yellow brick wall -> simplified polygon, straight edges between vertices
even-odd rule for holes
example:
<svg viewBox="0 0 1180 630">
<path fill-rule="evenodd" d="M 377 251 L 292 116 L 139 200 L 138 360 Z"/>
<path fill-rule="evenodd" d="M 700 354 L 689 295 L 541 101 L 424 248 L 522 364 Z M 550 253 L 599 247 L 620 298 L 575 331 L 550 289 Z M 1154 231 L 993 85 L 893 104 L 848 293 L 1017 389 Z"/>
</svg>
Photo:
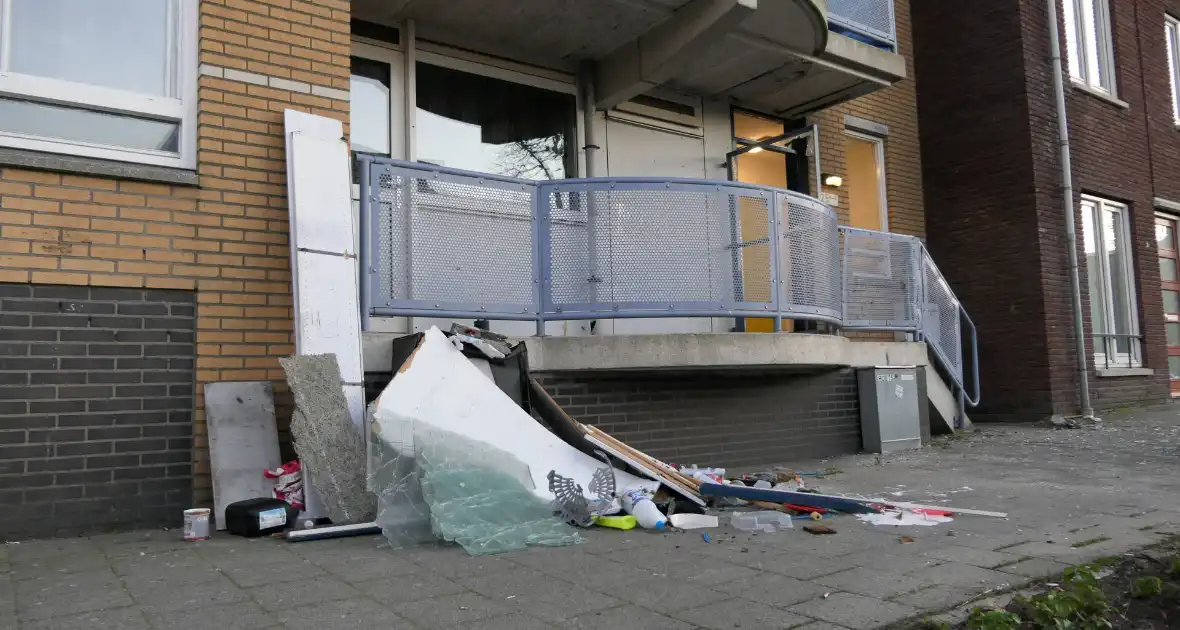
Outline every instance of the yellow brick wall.
<svg viewBox="0 0 1180 630">
<path fill-rule="evenodd" d="M 195 503 L 211 502 L 207 443 L 203 412 L 203 384 L 216 381 L 274 380 L 281 408 L 288 397 L 277 358 L 294 353 L 282 117 L 285 108 L 301 109 L 347 121 L 348 101 L 213 76 L 200 76 L 198 186 L 167 185 L 0 167 L 0 281 L 196 290 L 198 300 L 194 474 Z M 349 89 L 349 2 L 345 0 L 201 0 L 200 63 L 339 90 Z"/>
<path fill-rule="evenodd" d="M 912 38 L 909 0 L 895 0 L 897 27 L 898 51 L 906 60 L 906 78 L 893 86 L 822 111 L 809 118 L 820 125 L 821 163 L 824 173 L 845 175 L 844 146 L 845 115 L 849 114 L 888 126 L 889 131 L 884 141 L 886 183 L 890 231 L 925 237 L 925 215 L 922 184 Z M 836 209 L 843 224 L 848 220 L 847 189 L 825 187 L 823 191 L 840 195 L 840 204 Z"/>
</svg>

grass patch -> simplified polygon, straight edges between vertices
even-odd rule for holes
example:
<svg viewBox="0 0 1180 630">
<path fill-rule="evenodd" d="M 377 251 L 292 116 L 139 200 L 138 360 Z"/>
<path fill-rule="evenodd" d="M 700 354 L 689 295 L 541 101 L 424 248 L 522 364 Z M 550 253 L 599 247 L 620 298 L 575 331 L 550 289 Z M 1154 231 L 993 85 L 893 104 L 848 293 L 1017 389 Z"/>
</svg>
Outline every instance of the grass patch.
<svg viewBox="0 0 1180 630">
<path fill-rule="evenodd" d="M 1115 566 L 1119 564 L 1123 561 L 1123 557 L 1110 555 L 1112 556 L 1102 556 L 1092 561 L 1092 564 L 1100 567 L 1107 568 Z"/>
<path fill-rule="evenodd" d="M 1012 566 L 1025 561 L 1033 558 L 1029 556 L 1023 556 L 1012 560 L 1007 561 L 991 567 L 993 569 L 1000 569 L 1006 567 Z"/>
<path fill-rule="evenodd" d="M 1139 531 L 1149 531 L 1154 530 L 1156 526 L 1154 525 L 1149 525 L 1142 527 L 1138 528 Z"/>
<path fill-rule="evenodd" d="M 1085 547 L 1111 540 L 1110 536 L 1101 536 L 1089 539 L 1071 545 L 1071 547 L 1076 549 Z"/>
</svg>

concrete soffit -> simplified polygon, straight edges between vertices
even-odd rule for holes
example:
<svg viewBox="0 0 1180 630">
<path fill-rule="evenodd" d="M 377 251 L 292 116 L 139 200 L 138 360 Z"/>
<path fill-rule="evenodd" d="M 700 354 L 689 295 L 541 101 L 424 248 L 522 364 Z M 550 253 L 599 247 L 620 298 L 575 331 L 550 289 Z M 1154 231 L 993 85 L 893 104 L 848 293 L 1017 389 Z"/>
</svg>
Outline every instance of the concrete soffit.
<svg viewBox="0 0 1180 630">
<path fill-rule="evenodd" d="M 616 49 L 598 62 L 595 78 L 598 109 L 606 109 L 639 95 L 665 82 L 698 59 L 700 54 L 734 30 L 757 10 L 759 0 L 693 0 L 669 17 L 632 41 Z M 782 0 L 760 0 L 766 3 Z"/>
</svg>

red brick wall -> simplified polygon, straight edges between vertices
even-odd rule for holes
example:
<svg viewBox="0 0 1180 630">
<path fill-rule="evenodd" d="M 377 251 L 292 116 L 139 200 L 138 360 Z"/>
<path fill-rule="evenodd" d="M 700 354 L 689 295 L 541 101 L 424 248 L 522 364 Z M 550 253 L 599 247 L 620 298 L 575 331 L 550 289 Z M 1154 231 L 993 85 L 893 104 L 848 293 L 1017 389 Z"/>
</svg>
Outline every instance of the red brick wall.
<svg viewBox="0 0 1180 630">
<path fill-rule="evenodd" d="M 984 400 L 978 418 L 1029 419 L 1078 411 L 1078 392 L 1054 100 L 1050 67 L 1045 3 L 1035 0 L 1008 0 L 950 5 L 936 0 L 914 0 L 917 69 L 930 247 L 979 327 Z M 1126 202 L 1130 207 L 1141 329 L 1144 335 L 1145 367 L 1156 370 L 1153 377 L 1098 378 L 1090 360 L 1091 401 L 1099 408 L 1166 398 L 1167 386 L 1158 274 L 1152 231 L 1153 161 L 1149 144 L 1159 135 L 1160 77 L 1167 81 L 1166 55 L 1162 56 L 1163 8 L 1159 0 L 1112 2 L 1118 94 L 1130 106 L 1125 108 L 1067 86 L 1075 191 Z M 1082 260 L 1083 311 L 1089 331 L 1089 305 Z M 1087 332 L 1087 356 L 1093 351 Z M 1170 103 L 1163 111 L 1170 121 Z"/>
</svg>

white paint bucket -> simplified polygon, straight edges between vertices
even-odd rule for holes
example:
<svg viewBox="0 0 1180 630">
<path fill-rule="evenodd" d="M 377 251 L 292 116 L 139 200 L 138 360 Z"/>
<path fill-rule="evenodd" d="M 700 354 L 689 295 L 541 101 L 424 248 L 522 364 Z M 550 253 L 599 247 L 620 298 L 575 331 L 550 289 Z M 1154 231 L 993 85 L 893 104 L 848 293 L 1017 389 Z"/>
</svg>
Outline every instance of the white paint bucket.
<svg viewBox="0 0 1180 630">
<path fill-rule="evenodd" d="M 211 509 L 189 509 L 184 511 L 184 540 L 189 541 L 203 540 L 210 538 L 210 517 Z"/>
</svg>

